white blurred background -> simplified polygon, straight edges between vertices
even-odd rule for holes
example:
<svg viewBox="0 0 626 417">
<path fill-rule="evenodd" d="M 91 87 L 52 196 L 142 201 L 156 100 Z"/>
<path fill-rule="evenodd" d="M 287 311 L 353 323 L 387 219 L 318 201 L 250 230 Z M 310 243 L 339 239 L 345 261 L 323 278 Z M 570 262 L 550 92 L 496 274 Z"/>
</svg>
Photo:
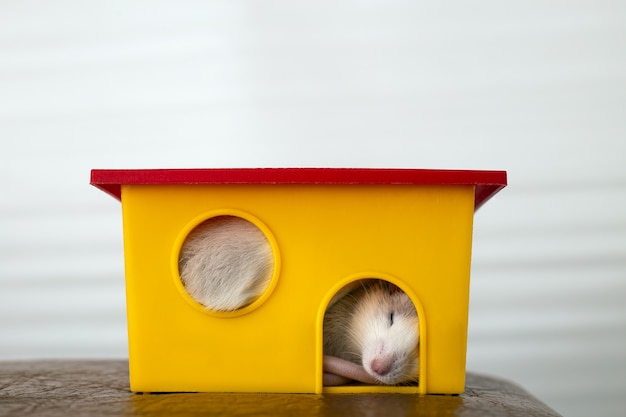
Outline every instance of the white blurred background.
<svg viewBox="0 0 626 417">
<path fill-rule="evenodd" d="M 88 184 L 90 168 L 242 167 L 394 167 L 508 170 L 510 185 L 476 214 L 468 356 L 468 369 L 515 381 L 565 416 L 622 416 L 626 407 L 626 3 L 622 1 L 366 1 L 77 1 L 3 0 L 0 9 L 0 359 L 126 357 L 125 303 L 120 203 Z"/>
</svg>

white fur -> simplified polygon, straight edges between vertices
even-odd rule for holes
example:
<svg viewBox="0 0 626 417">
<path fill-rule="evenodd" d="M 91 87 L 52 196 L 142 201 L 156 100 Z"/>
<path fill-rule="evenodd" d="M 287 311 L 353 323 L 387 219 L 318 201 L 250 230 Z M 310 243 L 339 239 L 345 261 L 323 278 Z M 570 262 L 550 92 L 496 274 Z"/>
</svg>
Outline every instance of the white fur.
<svg viewBox="0 0 626 417">
<path fill-rule="evenodd" d="M 264 234 L 253 224 L 241 218 L 233 216 L 220 216 L 208 220 L 193 230 L 185 241 L 181 250 L 179 266 L 182 281 L 186 289 L 193 298 L 210 310 L 221 311 L 231 311 L 239 309 L 255 301 L 267 288 L 273 272 L 273 257 L 270 245 Z"/>
<path fill-rule="evenodd" d="M 363 366 L 368 373 L 383 384 L 397 384 L 416 380 L 419 366 L 418 353 L 419 332 L 417 312 L 410 298 L 403 292 L 390 284 L 369 280 L 360 287 L 333 304 L 327 311 L 324 322 L 324 354 L 342 358 Z M 393 312 L 393 323 L 390 317 Z"/>
</svg>

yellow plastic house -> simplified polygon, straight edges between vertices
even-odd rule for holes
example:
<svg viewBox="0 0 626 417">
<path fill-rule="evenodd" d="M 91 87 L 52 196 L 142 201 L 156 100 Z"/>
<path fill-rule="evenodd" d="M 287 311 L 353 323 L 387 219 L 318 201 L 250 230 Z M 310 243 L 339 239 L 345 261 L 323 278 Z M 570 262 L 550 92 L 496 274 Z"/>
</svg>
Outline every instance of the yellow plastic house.
<svg viewBox="0 0 626 417">
<path fill-rule="evenodd" d="M 92 170 L 91 183 L 122 201 L 127 299 L 130 381 L 133 392 L 279 392 L 302 393 L 350 392 L 399 392 L 453 394 L 464 392 L 473 215 L 476 209 L 506 185 L 506 171 L 460 171 L 456 170 L 267 168 L 261 169 Z M 367 277 L 391 281 L 407 293 L 416 306 L 419 319 L 419 384 L 414 386 L 377 386 L 355 385 L 328 387 L 322 385 L 322 326 L 325 310 L 333 295 L 350 283 Z M 208 311 L 185 292 L 178 270 L 179 253 L 186 237 L 197 225 L 214 216 L 238 216 L 252 222 L 265 234 L 273 250 L 274 270 L 270 285 L 258 300 L 234 312 Z"/>
</svg>

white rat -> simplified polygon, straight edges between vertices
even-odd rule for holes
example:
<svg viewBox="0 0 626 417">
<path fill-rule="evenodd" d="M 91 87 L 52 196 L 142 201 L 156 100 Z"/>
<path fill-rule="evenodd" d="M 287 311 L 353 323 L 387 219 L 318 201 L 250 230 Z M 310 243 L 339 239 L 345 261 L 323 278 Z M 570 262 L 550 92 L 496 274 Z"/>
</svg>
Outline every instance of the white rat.
<svg viewBox="0 0 626 417">
<path fill-rule="evenodd" d="M 234 216 L 218 216 L 203 222 L 190 233 L 182 246 L 179 261 L 179 270 L 183 284 L 191 297 L 210 310 L 219 311 L 231 311 L 239 309 L 255 301 L 267 288 L 273 272 L 273 256 L 271 247 L 263 232 L 247 220 Z"/>
<path fill-rule="evenodd" d="M 325 375 L 325 380 L 335 384 L 346 383 L 350 378 L 368 383 L 397 384 L 416 380 L 418 368 L 417 346 L 418 342 L 418 320 L 415 308 L 409 297 L 396 286 L 387 282 L 378 280 L 364 280 L 344 288 L 331 302 L 324 317 L 324 368 L 332 373 Z M 207 308 L 216 311 L 231 311 L 239 309 L 255 301 L 266 289 L 273 273 L 273 256 L 271 247 L 263 232 L 250 222 L 235 216 L 220 216 L 205 221 L 193 230 L 183 244 L 179 259 L 179 270 L 183 284 L 191 297 Z"/>
<path fill-rule="evenodd" d="M 337 357 L 361 366 L 377 383 L 389 385 L 417 381 L 419 363 L 417 346 L 419 341 L 418 318 L 415 307 L 409 297 L 395 285 L 382 280 L 364 280 L 358 287 L 339 299 L 331 301 L 324 318 L 324 359 L 326 368 L 328 358 L 325 356 Z"/>
</svg>

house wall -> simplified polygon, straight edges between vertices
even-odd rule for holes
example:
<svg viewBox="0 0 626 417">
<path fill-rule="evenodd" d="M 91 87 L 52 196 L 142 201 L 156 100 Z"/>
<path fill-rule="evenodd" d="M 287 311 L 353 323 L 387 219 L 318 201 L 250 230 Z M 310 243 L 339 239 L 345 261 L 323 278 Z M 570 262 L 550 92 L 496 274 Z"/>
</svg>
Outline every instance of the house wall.
<svg viewBox="0 0 626 417">
<path fill-rule="evenodd" d="M 623 156 L 626 152 L 626 56 L 622 53 L 626 36 L 625 3 L 613 1 L 527 2 L 460 2 L 454 6 L 438 2 L 309 2 L 306 6 L 280 1 L 250 3 L 235 1 L 156 3 L 137 0 L 90 4 L 73 0 L 50 3 L 35 1 L 3 2 L 0 8 L 0 231 L 0 358 L 7 359 L 41 357 L 126 357 L 122 237 L 119 203 L 87 184 L 91 168 L 275 166 L 339 166 L 507 169 L 510 186 L 479 210 L 475 218 L 468 357 L 468 369 L 514 380 L 566 416 L 623 415 L 626 365 L 626 170 Z"/>
<path fill-rule="evenodd" d="M 131 390 L 144 392 L 201 391 L 234 391 L 321 392 L 321 385 L 322 310 L 339 287 L 357 279 L 372 278 L 388 279 L 405 288 L 415 301 L 421 320 L 420 393 L 459 393 L 463 391 L 465 362 L 471 240 L 475 191 L 473 186 L 443 185 L 417 186 L 393 185 L 220 185 L 130 185 L 122 187 L 122 194 L 131 376 Z M 233 312 L 207 312 L 185 293 L 177 269 L 180 246 L 190 227 L 209 217 L 226 213 L 246 217 L 265 230 L 273 248 L 275 268 L 269 296 L 260 299 L 256 309 L 247 308 Z"/>
</svg>

